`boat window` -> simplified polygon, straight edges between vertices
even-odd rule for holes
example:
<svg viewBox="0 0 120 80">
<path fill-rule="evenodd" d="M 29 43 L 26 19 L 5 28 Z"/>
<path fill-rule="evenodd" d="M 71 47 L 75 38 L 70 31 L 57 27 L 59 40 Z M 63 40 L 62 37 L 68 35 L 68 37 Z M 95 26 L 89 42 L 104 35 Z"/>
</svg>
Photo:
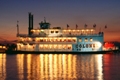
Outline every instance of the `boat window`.
<svg viewBox="0 0 120 80">
<path fill-rule="evenodd" d="M 94 41 L 92 40 L 94 39 L 90 38 L 90 42 Z"/>
<path fill-rule="evenodd" d="M 32 40 L 33 41 L 35 41 L 34 37 Z"/>
<path fill-rule="evenodd" d="M 88 42 L 88 40 L 89 39 L 85 38 L 85 42 Z"/>
<path fill-rule="evenodd" d="M 82 40 L 83 39 L 79 38 L 79 42 L 82 42 Z"/>
<path fill-rule="evenodd" d="M 50 42 L 50 39 L 48 37 L 47 41 Z"/>
<path fill-rule="evenodd" d="M 66 39 L 64 39 L 64 42 L 66 42 Z"/>
<path fill-rule="evenodd" d="M 72 39 L 74 43 L 75 41 L 76 43 L 76 39 Z"/>
<path fill-rule="evenodd" d="M 68 46 L 68 49 L 71 49 L 71 46 Z"/>
<path fill-rule="evenodd" d="M 68 39 L 68 42 L 71 42 L 71 39 Z"/>
<path fill-rule="evenodd" d="M 40 42 L 43 42 L 43 39 L 40 39 Z"/>
<path fill-rule="evenodd" d="M 54 31 L 51 31 L 51 33 L 54 33 Z"/>
<path fill-rule="evenodd" d="M 58 33 L 58 31 L 54 31 L 57 33 Z"/>
</svg>

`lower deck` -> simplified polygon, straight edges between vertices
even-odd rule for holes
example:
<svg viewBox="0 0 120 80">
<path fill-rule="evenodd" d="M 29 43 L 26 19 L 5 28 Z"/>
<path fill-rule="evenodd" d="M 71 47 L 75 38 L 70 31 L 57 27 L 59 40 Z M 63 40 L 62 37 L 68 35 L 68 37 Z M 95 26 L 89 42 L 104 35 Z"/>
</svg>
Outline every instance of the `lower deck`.
<svg viewBox="0 0 120 80">
<path fill-rule="evenodd" d="M 54 52 L 52 51 L 60 52 L 58 51 L 73 52 L 85 52 L 90 51 L 88 52 L 92 51 L 90 52 L 99 51 L 103 51 L 103 36 L 101 35 L 97 36 L 93 35 L 87 36 L 82 35 L 84 36 L 69 37 L 63 38 L 65 37 L 56 37 L 52 38 L 46 37 L 43 38 L 39 37 L 32 38 L 30 39 L 35 39 L 35 41 L 18 41 L 17 46 L 17 50 L 22 51 L 51 51 Z M 45 39 L 42 41 L 47 41 L 45 42 L 41 42 L 41 39 Z M 52 43 L 51 41 L 52 39 Z"/>
<path fill-rule="evenodd" d="M 93 51 L 91 52 L 98 51 L 102 51 L 102 45 L 98 42 L 94 43 L 96 42 L 92 43 L 83 43 L 69 44 L 32 44 L 34 45 L 27 44 L 25 45 L 21 44 L 17 44 L 17 49 L 15 50 L 24 51 L 46 51 L 55 52 L 53 51 L 57 52 L 61 51 L 70 52 L 85 52 L 90 51 L 88 52 Z"/>
</svg>

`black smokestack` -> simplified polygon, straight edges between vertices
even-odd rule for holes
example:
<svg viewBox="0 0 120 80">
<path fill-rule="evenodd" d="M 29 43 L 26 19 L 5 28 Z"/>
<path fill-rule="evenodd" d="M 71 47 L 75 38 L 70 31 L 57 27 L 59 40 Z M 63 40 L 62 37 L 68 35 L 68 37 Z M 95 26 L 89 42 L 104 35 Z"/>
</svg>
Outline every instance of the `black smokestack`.
<svg viewBox="0 0 120 80">
<path fill-rule="evenodd" d="M 31 24 L 33 30 L 33 15 L 31 15 L 32 23 Z"/>
<path fill-rule="evenodd" d="M 28 34 L 31 35 L 32 34 L 31 30 L 33 29 L 33 16 L 30 12 L 28 18 L 29 16 L 29 21 Z"/>
</svg>

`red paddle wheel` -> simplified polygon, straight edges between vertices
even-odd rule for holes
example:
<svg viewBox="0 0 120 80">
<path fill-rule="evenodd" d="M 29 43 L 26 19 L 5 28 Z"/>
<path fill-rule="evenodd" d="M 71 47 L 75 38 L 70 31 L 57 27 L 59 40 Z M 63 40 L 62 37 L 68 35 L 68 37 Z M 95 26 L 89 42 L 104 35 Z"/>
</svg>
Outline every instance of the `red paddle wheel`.
<svg viewBox="0 0 120 80">
<path fill-rule="evenodd" d="M 110 42 L 105 42 L 104 44 L 104 48 L 108 49 L 112 49 L 116 47 L 115 46 L 114 43 Z"/>
</svg>

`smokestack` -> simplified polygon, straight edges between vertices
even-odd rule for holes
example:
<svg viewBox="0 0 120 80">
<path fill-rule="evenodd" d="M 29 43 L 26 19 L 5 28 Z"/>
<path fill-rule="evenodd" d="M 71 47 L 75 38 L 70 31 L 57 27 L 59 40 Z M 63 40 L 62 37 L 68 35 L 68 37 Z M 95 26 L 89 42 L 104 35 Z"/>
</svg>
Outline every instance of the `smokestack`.
<svg viewBox="0 0 120 80">
<path fill-rule="evenodd" d="M 32 34 L 31 30 L 33 29 L 33 16 L 30 12 L 28 18 L 29 16 L 29 21 L 28 34 L 31 35 Z"/>
<path fill-rule="evenodd" d="M 31 20 L 32 23 L 31 24 L 33 30 L 33 15 L 31 15 L 32 22 Z"/>
</svg>

